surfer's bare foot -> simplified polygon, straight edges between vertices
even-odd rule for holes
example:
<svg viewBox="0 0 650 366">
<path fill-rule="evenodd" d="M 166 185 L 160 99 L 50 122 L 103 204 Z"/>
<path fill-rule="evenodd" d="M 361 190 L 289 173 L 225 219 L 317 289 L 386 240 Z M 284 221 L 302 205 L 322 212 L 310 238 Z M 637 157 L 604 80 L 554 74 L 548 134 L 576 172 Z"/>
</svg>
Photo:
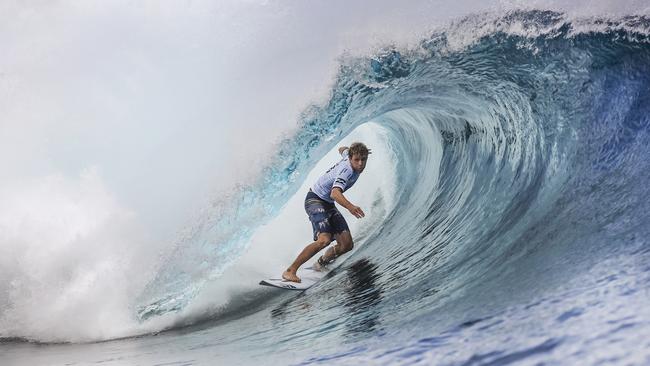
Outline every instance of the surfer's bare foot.
<svg viewBox="0 0 650 366">
<path fill-rule="evenodd" d="M 283 280 L 299 283 L 301 282 L 301 280 L 296 274 L 296 273 L 289 270 L 286 270 L 282 275 Z"/>
</svg>

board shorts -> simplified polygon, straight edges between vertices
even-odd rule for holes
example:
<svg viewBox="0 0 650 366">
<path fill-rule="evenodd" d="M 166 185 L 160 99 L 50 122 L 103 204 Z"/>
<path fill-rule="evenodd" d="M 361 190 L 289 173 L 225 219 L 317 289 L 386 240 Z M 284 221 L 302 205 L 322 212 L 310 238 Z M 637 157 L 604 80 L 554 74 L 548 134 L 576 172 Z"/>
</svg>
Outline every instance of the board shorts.
<svg viewBox="0 0 650 366">
<path fill-rule="evenodd" d="M 320 233 L 330 233 L 333 241 L 335 235 L 349 230 L 347 222 L 334 204 L 323 200 L 320 197 L 310 190 L 305 199 L 305 210 L 308 215 L 312 226 L 314 241 L 316 241 Z"/>
</svg>

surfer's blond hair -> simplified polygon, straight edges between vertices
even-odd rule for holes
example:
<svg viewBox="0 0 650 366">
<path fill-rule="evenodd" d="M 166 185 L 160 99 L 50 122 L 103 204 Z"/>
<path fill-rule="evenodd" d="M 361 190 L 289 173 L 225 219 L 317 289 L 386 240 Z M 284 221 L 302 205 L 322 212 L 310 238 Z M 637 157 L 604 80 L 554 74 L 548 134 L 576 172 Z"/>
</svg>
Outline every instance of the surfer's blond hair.
<svg viewBox="0 0 650 366">
<path fill-rule="evenodd" d="M 349 147 L 349 151 L 348 153 L 350 158 L 354 156 L 355 155 L 363 156 L 367 156 L 372 153 L 371 152 L 364 143 L 359 142 L 355 142 Z"/>
</svg>

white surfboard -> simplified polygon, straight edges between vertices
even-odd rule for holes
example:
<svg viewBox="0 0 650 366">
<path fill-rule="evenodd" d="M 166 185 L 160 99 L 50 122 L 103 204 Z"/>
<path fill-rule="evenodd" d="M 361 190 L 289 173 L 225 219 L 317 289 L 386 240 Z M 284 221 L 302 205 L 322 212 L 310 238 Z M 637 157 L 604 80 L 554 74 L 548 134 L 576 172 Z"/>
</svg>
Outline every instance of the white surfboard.
<svg viewBox="0 0 650 366">
<path fill-rule="evenodd" d="M 304 270 L 300 271 L 299 277 L 302 279 L 300 283 L 295 282 L 287 281 L 281 278 L 264 279 L 258 283 L 261 285 L 275 287 L 280 289 L 295 290 L 303 291 L 309 288 L 322 279 L 327 273 L 314 270 L 314 269 L 310 267 L 308 268 L 304 268 Z"/>
</svg>

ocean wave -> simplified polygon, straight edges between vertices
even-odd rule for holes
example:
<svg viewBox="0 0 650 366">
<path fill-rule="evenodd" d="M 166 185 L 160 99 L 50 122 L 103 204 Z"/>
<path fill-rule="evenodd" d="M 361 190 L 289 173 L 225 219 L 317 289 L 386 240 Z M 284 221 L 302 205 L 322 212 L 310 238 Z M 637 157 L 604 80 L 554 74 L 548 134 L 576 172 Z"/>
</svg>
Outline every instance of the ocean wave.
<svg viewBox="0 0 650 366">
<path fill-rule="evenodd" d="M 387 145 L 397 157 L 394 208 L 384 221 L 365 237 L 349 261 L 363 258 L 372 264 L 385 304 L 399 301 L 411 309 L 451 300 L 487 281 L 520 269 L 532 253 L 567 246 L 600 248 L 617 235 L 648 224 L 647 194 L 650 99 L 650 21 L 642 16 L 613 19 L 568 19 L 564 14 L 546 11 L 518 11 L 499 17 L 484 14 L 467 17 L 435 32 L 413 49 L 387 48 L 370 57 L 344 58 L 327 103 L 308 107 L 301 116 L 302 124 L 296 134 L 281 142 L 277 154 L 256 183 L 241 187 L 226 200 L 215 202 L 184 237 L 139 300 L 138 316 L 141 321 L 184 310 L 209 281 L 217 280 L 239 257 L 257 228 L 277 215 L 290 197 L 294 196 L 312 166 L 350 132 L 372 120 L 387 134 Z"/>
</svg>

